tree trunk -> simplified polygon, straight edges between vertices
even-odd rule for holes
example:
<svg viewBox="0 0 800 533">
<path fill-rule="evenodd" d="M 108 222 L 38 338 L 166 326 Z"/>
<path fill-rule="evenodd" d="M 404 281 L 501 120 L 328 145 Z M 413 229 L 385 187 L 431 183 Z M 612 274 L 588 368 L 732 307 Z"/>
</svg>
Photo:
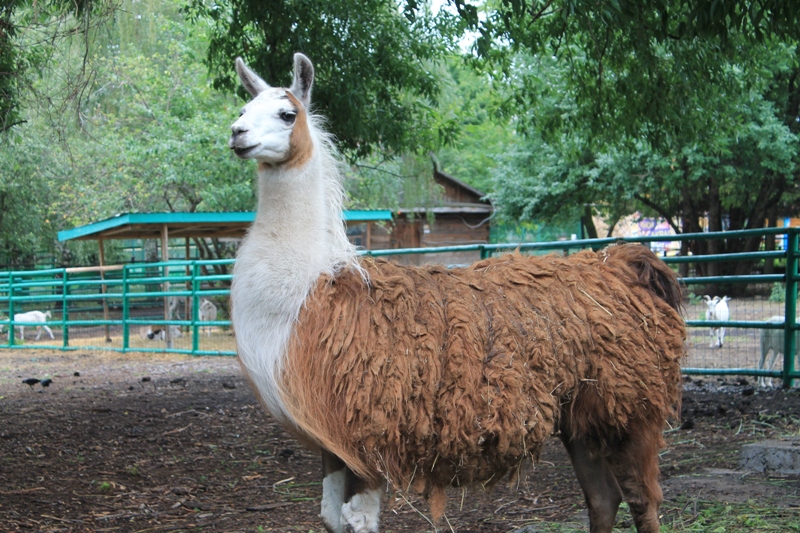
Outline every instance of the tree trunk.
<svg viewBox="0 0 800 533">
<path fill-rule="evenodd" d="M 769 210 L 768 227 L 772 228 L 777 226 L 777 211 L 776 206 L 771 206 Z M 765 251 L 774 251 L 776 248 L 776 239 L 775 235 L 767 235 L 765 238 Z M 773 274 L 775 271 L 773 259 L 766 259 L 764 266 L 764 274 Z"/>
<path fill-rule="evenodd" d="M 581 217 L 581 225 L 585 234 L 583 237 L 589 239 L 598 239 L 598 233 L 595 225 L 593 219 L 592 213 L 592 209 L 590 205 L 584 205 L 584 211 Z"/>
<path fill-rule="evenodd" d="M 708 218 L 708 232 L 718 232 L 722 231 L 722 219 L 721 206 L 719 194 L 719 185 L 716 177 L 712 176 L 709 180 L 709 198 L 707 218 Z M 718 254 L 722 252 L 724 248 L 723 243 L 717 239 L 707 240 L 707 253 L 710 255 Z M 706 263 L 706 271 L 708 276 L 716 276 L 720 275 L 720 267 L 721 263 L 716 262 Z"/>
</svg>

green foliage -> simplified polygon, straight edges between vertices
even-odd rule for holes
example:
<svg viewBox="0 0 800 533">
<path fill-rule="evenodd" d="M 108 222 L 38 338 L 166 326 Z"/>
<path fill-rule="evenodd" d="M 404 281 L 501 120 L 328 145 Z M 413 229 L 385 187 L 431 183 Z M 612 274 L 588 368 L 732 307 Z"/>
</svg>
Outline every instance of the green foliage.
<svg viewBox="0 0 800 533">
<path fill-rule="evenodd" d="M 28 122 L 27 109 L 39 105 L 35 100 L 44 97 L 52 105 L 63 99 L 69 100 L 79 93 L 85 80 L 84 72 L 70 79 L 70 91 L 66 94 L 39 94 L 34 87 L 36 78 L 41 72 L 54 64 L 58 49 L 66 40 L 81 41 L 85 50 L 96 26 L 104 23 L 115 8 L 115 0 L 46 0 L 42 1 L 22 0 L 6 0 L 0 8 L 0 133 L 7 134 L 13 127 Z"/>
<path fill-rule="evenodd" d="M 495 74 L 515 82 L 517 53 L 523 52 L 539 57 L 551 57 L 566 67 L 568 96 L 577 104 L 572 120 L 592 132 L 592 141 L 644 136 L 658 146 L 683 130 L 674 128 L 676 118 L 692 111 L 707 89 L 715 90 L 725 73 L 721 58 L 732 56 L 753 45 L 775 39 L 795 41 L 800 37 L 800 12 L 777 0 L 719 2 L 715 0 L 661 0 L 598 2 L 590 0 L 501 0 L 490 2 L 480 9 L 462 0 L 455 0 L 461 19 L 479 34 L 472 48 L 480 64 L 490 65 Z M 509 114 L 536 97 L 523 82 L 508 107 Z"/>
<path fill-rule="evenodd" d="M 446 118 L 439 116 L 436 101 L 440 93 L 440 84 L 433 72 L 434 63 L 447 51 L 458 23 L 446 12 L 435 18 L 427 11 L 421 11 L 411 20 L 400 13 L 395 2 L 390 0 L 306 0 L 289 2 L 284 0 L 191 0 L 185 9 L 198 28 L 210 25 L 211 31 L 206 63 L 214 75 L 214 88 L 231 90 L 238 86 L 233 66 L 234 57 L 242 56 L 250 66 L 272 85 L 288 86 L 291 81 L 292 54 L 303 51 L 314 62 L 316 73 L 313 99 L 316 110 L 328 118 L 330 127 L 343 151 L 354 157 L 366 157 L 377 148 L 393 153 L 429 149 L 450 141 L 452 134 Z"/>
<path fill-rule="evenodd" d="M 72 226 L 119 212 L 156 211 L 248 210 L 254 208 L 254 197 L 248 171 L 241 163 L 231 156 L 227 147 L 228 127 L 238 110 L 238 102 L 213 90 L 198 59 L 203 50 L 205 35 L 182 22 L 174 4 L 165 4 L 163 11 L 136 10 L 137 4 L 132 2 L 128 10 L 122 11 L 107 46 L 110 53 L 99 53 L 90 60 L 97 77 L 82 107 L 83 129 L 74 133 L 70 141 L 71 168 L 59 195 L 62 210 Z"/>
<path fill-rule="evenodd" d="M 785 302 L 785 298 L 786 294 L 785 284 L 777 282 L 773 284 L 770 295 L 768 301 L 781 303 Z"/>
<path fill-rule="evenodd" d="M 662 131 L 660 143 L 649 142 L 648 135 L 609 137 L 598 143 L 592 122 L 581 116 L 581 98 L 572 85 L 573 66 L 588 60 L 576 57 L 568 69 L 553 59 L 551 54 L 533 57 L 519 54 L 516 82 L 528 94 L 534 94 L 535 113 L 520 114 L 519 121 L 527 140 L 502 158 L 496 177 L 494 198 L 508 219 L 559 221 L 580 216 L 588 226 L 592 215 L 602 215 L 613 223 L 621 216 L 638 211 L 647 216 L 662 216 L 679 232 L 701 231 L 706 218 L 711 231 L 762 227 L 777 205 L 791 201 L 797 178 L 799 138 L 785 122 L 784 112 L 769 100 L 789 65 L 798 65 L 796 50 L 781 43 L 745 46 L 727 59 L 717 56 L 718 80 L 698 91 L 684 85 L 686 102 L 650 125 L 652 132 Z M 677 56 L 663 52 L 664 64 L 676 62 L 676 70 L 669 79 L 672 90 L 681 85 L 678 74 L 695 64 L 690 61 L 677 68 Z M 612 99 L 625 107 L 629 92 L 618 90 Z M 702 43 L 683 46 L 708 54 L 713 47 Z M 729 252 L 745 246 L 756 247 L 757 243 L 728 242 Z"/>
<path fill-rule="evenodd" d="M 35 139 L 29 138 L 8 139 L 0 152 L 0 256 L 13 265 L 23 265 L 31 263 L 37 250 L 50 250 L 58 227 L 52 201 L 56 188 L 55 183 L 60 173 L 58 164 L 53 166 L 44 164 L 47 154 L 47 145 Z"/>
<path fill-rule="evenodd" d="M 501 113 L 504 92 L 502 87 L 493 87 L 489 77 L 471 69 L 459 58 L 451 58 L 445 69 L 440 69 L 438 75 L 444 89 L 439 100 L 439 109 L 457 122 L 457 132 L 451 145 L 440 148 L 436 153 L 440 169 L 485 193 L 491 192 L 493 186 L 492 172 L 497 163 L 498 156 L 512 149 L 520 139 L 514 132 L 513 123 Z"/>
</svg>

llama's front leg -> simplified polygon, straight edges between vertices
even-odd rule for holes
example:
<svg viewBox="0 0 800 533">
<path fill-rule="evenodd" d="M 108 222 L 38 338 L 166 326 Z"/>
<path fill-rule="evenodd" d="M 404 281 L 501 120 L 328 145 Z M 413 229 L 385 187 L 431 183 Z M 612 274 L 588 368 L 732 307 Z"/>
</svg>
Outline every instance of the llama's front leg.
<svg viewBox="0 0 800 533">
<path fill-rule="evenodd" d="M 345 478 L 345 496 L 341 514 L 344 533 L 378 533 L 378 528 L 381 498 L 381 487 L 371 485 L 354 474 L 348 467 Z"/>
<path fill-rule="evenodd" d="M 347 467 L 339 458 L 329 452 L 322 450 L 323 472 L 323 479 L 322 483 L 323 491 L 321 509 L 320 515 L 328 532 L 331 533 L 342 533 L 342 508 L 344 504 L 345 488 L 345 482 Z"/>
</svg>

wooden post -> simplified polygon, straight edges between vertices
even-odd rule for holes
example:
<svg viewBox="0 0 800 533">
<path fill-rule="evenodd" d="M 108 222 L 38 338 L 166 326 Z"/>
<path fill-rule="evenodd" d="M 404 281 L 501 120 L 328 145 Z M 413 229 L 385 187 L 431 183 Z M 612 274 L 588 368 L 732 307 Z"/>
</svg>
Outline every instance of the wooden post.
<svg viewBox="0 0 800 533">
<path fill-rule="evenodd" d="M 161 230 L 161 234 L 162 262 L 169 262 L 168 233 L 168 226 L 163 223 Z M 171 334 L 171 327 L 167 324 L 165 327 L 165 336 L 166 346 L 169 350 L 173 348 L 173 342 Z M 170 320 L 169 301 L 169 297 L 165 295 L 164 298 L 164 320 Z M 169 267 L 164 264 L 163 271 L 163 277 L 168 279 L 169 273 Z M 168 292 L 170 287 L 169 282 L 165 281 L 163 284 L 163 291 Z"/>
<path fill-rule="evenodd" d="M 106 295 L 107 289 L 105 284 L 101 284 L 101 293 L 103 296 L 102 301 L 104 320 L 106 323 L 104 327 L 105 331 L 105 341 L 108 343 L 112 342 L 110 335 L 110 326 L 107 322 L 109 319 L 109 310 Z M 102 238 L 98 240 L 99 251 L 100 275 L 101 280 L 105 279 L 104 267 L 105 267 L 104 245 L 104 241 Z"/>
<path fill-rule="evenodd" d="M 365 248 L 366 250 L 370 250 L 372 249 L 371 245 L 371 241 L 372 227 L 373 223 L 372 221 L 368 221 L 366 227 L 366 237 Z"/>
</svg>

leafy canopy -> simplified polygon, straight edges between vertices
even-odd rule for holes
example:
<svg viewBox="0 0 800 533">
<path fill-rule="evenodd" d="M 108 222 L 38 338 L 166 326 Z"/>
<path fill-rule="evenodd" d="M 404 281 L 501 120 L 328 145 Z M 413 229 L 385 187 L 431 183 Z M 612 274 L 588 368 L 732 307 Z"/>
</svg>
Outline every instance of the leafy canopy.
<svg viewBox="0 0 800 533">
<path fill-rule="evenodd" d="M 270 84 L 284 86 L 290 85 L 292 54 L 302 51 L 312 59 L 316 72 L 313 99 L 315 109 L 329 119 L 329 127 L 343 150 L 354 157 L 364 157 L 377 148 L 394 153 L 423 150 L 450 140 L 451 134 L 446 124 L 441 124 L 435 104 L 440 90 L 439 82 L 431 71 L 431 64 L 450 48 L 456 26 L 454 17 L 444 12 L 438 18 L 423 10 L 413 23 L 403 17 L 394 0 L 190 0 L 185 12 L 196 22 L 210 24 L 211 31 L 206 61 L 218 89 L 231 90 L 238 86 L 233 67 L 233 59 L 239 55 Z"/>
</svg>

